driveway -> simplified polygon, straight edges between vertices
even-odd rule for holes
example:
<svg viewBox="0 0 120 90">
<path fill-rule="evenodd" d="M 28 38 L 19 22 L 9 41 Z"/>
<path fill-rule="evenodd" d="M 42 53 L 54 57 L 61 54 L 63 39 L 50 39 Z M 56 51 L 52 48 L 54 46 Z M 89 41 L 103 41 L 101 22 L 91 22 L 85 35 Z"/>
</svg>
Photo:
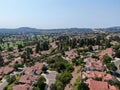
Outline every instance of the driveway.
<svg viewBox="0 0 120 90">
<path fill-rule="evenodd" d="M 115 58 L 115 59 L 114 63 L 117 68 L 117 71 L 116 72 L 120 74 L 120 66 L 119 68 L 120 64 L 120 58 Z"/>
<path fill-rule="evenodd" d="M 45 74 L 41 74 L 46 78 L 47 87 L 46 85 L 46 90 L 50 90 L 51 83 L 52 84 L 54 84 L 56 80 L 56 75 L 59 74 L 55 71 L 47 71 L 49 72 Z"/>
<path fill-rule="evenodd" d="M 7 87 L 8 83 L 5 79 L 0 80 L 3 82 L 1 83 L 0 84 L 0 90 L 3 90 L 6 85 Z"/>
</svg>

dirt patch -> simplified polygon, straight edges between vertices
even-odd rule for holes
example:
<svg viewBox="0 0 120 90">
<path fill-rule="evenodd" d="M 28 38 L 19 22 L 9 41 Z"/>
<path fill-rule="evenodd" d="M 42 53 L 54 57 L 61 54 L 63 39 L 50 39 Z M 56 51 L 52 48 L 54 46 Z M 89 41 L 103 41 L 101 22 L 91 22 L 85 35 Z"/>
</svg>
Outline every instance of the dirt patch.
<svg viewBox="0 0 120 90">
<path fill-rule="evenodd" d="M 71 80 L 69 84 L 67 84 L 64 90 L 74 90 L 75 85 L 77 78 L 79 78 L 81 75 L 81 70 L 80 66 L 74 66 L 74 71 L 72 73 L 73 78 Z"/>
</svg>

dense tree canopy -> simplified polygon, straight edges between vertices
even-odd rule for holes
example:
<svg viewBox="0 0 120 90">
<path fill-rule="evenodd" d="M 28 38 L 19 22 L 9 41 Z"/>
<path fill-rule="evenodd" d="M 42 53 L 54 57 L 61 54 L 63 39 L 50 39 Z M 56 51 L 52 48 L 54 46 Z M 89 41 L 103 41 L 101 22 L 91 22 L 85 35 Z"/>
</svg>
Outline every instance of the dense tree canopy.
<svg viewBox="0 0 120 90">
<path fill-rule="evenodd" d="M 0 67 L 3 66 L 4 62 L 2 56 L 0 54 Z"/>
</svg>

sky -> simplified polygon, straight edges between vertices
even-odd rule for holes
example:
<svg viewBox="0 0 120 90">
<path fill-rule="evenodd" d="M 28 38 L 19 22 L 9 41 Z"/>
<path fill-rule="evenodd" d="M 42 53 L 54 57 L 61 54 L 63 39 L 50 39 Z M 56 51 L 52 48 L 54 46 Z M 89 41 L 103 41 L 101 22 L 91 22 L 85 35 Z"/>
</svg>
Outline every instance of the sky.
<svg viewBox="0 0 120 90">
<path fill-rule="evenodd" d="M 73 27 L 82 28 L 100 28 L 105 27 L 120 26 L 120 0 L 0 0 L 0 28 L 13 28 L 24 27 L 43 28 L 75 28 Z"/>
</svg>

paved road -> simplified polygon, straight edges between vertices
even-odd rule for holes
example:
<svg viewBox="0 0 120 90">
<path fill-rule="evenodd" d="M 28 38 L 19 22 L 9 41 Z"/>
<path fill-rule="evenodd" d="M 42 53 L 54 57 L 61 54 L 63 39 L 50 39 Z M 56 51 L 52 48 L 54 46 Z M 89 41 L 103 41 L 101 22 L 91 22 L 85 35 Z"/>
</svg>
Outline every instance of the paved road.
<svg viewBox="0 0 120 90">
<path fill-rule="evenodd" d="M 1 84 L 0 85 L 0 90 L 3 90 L 5 86 L 9 85 L 8 84 L 8 82 L 4 79 L 3 79 Z"/>
</svg>

